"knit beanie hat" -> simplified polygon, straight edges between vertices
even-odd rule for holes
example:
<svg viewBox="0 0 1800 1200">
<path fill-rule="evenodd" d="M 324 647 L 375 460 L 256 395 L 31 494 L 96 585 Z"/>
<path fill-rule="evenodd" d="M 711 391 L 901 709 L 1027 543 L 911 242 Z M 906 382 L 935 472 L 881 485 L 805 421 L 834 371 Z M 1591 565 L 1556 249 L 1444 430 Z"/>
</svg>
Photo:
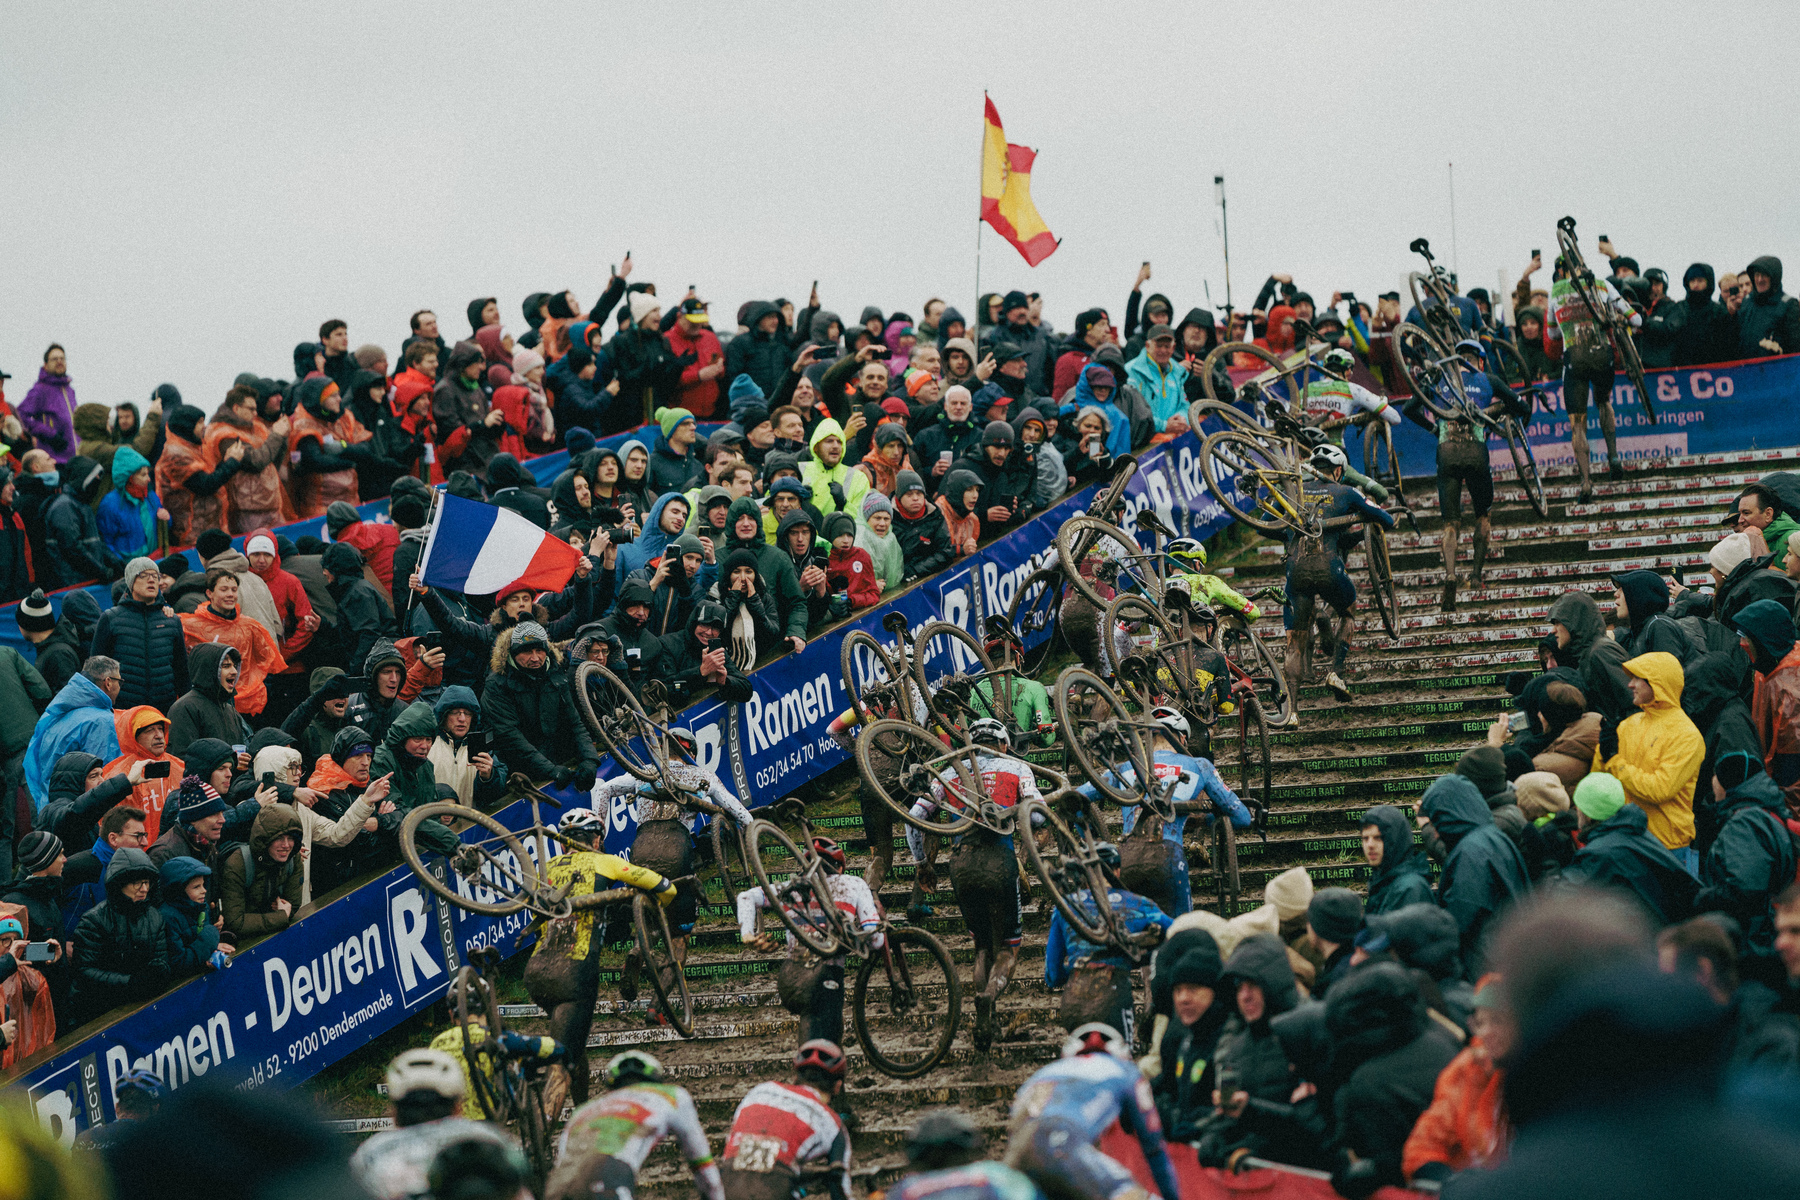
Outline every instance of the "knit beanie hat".
<svg viewBox="0 0 1800 1200">
<path fill-rule="evenodd" d="M 133 558 L 128 562 L 123 577 L 128 587 L 134 582 L 139 575 L 145 572 L 151 572 L 157 574 L 160 582 L 160 571 L 154 560 L 145 556 L 139 556 Z"/>
<path fill-rule="evenodd" d="M 352 355 L 360 368 L 372 371 L 377 363 L 383 363 L 387 361 L 387 354 L 380 346 L 370 343 L 357 348 Z M 250 386 L 255 386 L 254 381 Z"/>
<path fill-rule="evenodd" d="M 921 476 L 916 472 L 909 469 L 898 471 L 895 494 L 897 498 L 914 491 L 925 492 L 925 487 Z"/>
<path fill-rule="evenodd" d="M 55 628 L 56 618 L 44 593 L 41 589 L 34 589 L 30 596 L 20 603 L 16 611 L 16 618 L 20 630 L 25 633 L 49 632 Z"/>
<path fill-rule="evenodd" d="M 640 323 L 653 312 L 658 311 L 661 307 L 659 299 L 655 296 L 645 292 L 632 292 L 629 297 L 629 304 L 631 320 L 634 325 Z"/>
<path fill-rule="evenodd" d="M 872 490 L 866 494 L 862 504 L 862 517 L 865 523 L 874 514 L 880 512 L 893 513 L 894 509 L 892 504 L 885 495 L 877 491 Z"/>
<path fill-rule="evenodd" d="M 1362 926 L 1364 913 L 1362 900 L 1354 893 L 1342 887 L 1331 887 L 1317 891 L 1307 909 L 1307 921 L 1312 930 L 1323 940 L 1339 944 L 1350 942 Z"/>
<path fill-rule="evenodd" d="M 1739 531 L 1727 535 L 1710 549 L 1707 554 L 1709 565 L 1724 575 L 1729 575 L 1738 565 L 1752 557 L 1752 547 L 1747 535 Z"/>
<path fill-rule="evenodd" d="M 1485 798 L 1502 791 L 1506 785 L 1503 754 L 1499 749 L 1485 744 L 1465 752 L 1458 761 L 1455 772 L 1475 784 Z"/>
<path fill-rule="evenodd" d="M 1534 771 L 1518 777 L 1513 784 L 1519 807 L 1528 822 L 1567 811 L 1570 804 L 1569 796 L 1560 778 L 1552 772 Z"/>
<path fill-rule="evenodd" d="M 1000 445 L 1011 446 L 1014 440 L 1013 431 L 1011 425 L 1005 421 L 997 420 L 988 423 L 984 430 L 981 440 L 981 446 L 993 446 Z"/>
<path fill-rule="evenodd" d="M 408 494 L 395 497 L 390 504 L 390 517 L 397 528 L 404 530 L 420 528 L 427 522 L 427 503 L 417 495 Z"/>
<path fill-rule="evenodd" d="M 203 563 L 232 549 L 232 540 L 230 535 L 221 529 L 213 528 L 201 532 L 195 541 L 196 549 Z"/>
<path fill-rule="evenodd" d="M 925 387 L 936 381 L 934 376 L 927 371 L 920 369 L 909 372 L 905 382 L 905 387 L 909 397 L 916 398 Z"/>
<path fill-rule="evenodd" d="M 1314 894 L 1313 885 L 1309 874 L 1303 866 L 1296 866 L 1276 876 L 1267 883 L 1264 889 L 1265 901 L 1273 906 L 1280 921 L 1285 922 L 1307 912 Z"/>
<path fill-rule="evenodd" d="M 1589 774 L 1578 784 L 1573 799 L 1575 807 L 1591 821 L 1598 822 L 1608 820 L 1621 810 L 1626 802 L 1624 790 L 1620 782 L 1611 774 L 1596 771 Z"/>
<path fill-rule="evenodd" d="M 215 789 L 202 776 L 190 774 L 184 776 L 177 794 L 179 822 L 190 825 L 208 816 L 225 812 L 227 807 Z"/>
<path fill-rule="evenodd" d="M 508 655 L 515 655 L 529 648 L 537 648 L 548 649 L 550 644 L 547 632 L 543 626 L 534 621 L 520 621 L 513 629 Z"/>
<path fill-rule="evenodd" d="M 659 408 L 654 415 L 654 419 L 658 422 L 665 440 L 669 438 L 677 427 L 684 421 L 693 421 L 695 418 L 689 410 L 679 407 Z"/>
<path fill-rule="evenodd" d="M 174 553 L 167 556 L 156 563 L 161 574 L 174 578 L 179 578 L 193 569 L 192 563 L 184 554 Z"/>
<path fill-rule="evenodd" d="M 569 428 L 565 434 L 565 445 L 572 459 L 593 450 L 596 444 L 596 438 L 590 430 L 580 426 Z"/>
<path fill-rule="evenodd" d="M 733 379 L 728 392 L 728 399 L 732 413 L 740 413 L 745 406 L 766 400 L 766 394 L 753 377 L 744 372 Z M 752 426 L 746 425 L 746 430 Z"/>
<path fill-rule="evenodd" d="M 50 831 L 35 830 L 22 837 L 17 848 L 17 859 L 20 870 L 27 875 L 46 869 L 64 852 L 64 845 L 60 838 Z"/>
<path fill-rule="evenodd" d="M 1209 937 L 1188 949 L 1177 962 L 1171 974 L 1171 982 L 1173 986 L 1188 985 L 1212 988 L 1216 987 L 1222 974 L 1223 965 L 1216 942 Z"/>
<path fill-rule="evenodd" d="M 248 539 L 245 544 L 244 551 L 246 556 L 260 552 L 274 555 L 278 555 L 278 549 L 273 537 L 267 534 L 258 534 Z"/>
<path fill-rule="evenodd" d="M 334 539 L 341 529 L 360 522 L 362 518 L 354 506 L 342 500 L 331 502 L 326 511 L 326 524 Z"/>
<path fill-rule="evenodd" d="M 855 536 L 856 524 L 853 517 L 843 511 L 835 511 L 823 517 L 821 533 L 830 542 L 838 537 L 846 535 Z"/>
</svg>

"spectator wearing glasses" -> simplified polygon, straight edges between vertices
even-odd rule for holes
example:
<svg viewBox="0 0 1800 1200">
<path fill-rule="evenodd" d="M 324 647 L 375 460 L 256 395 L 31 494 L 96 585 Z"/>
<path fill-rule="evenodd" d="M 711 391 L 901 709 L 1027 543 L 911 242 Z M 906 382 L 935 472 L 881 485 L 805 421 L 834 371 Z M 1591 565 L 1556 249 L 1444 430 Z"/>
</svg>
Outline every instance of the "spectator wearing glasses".
<svg viewBox="0 0 1800 1200">
<path fill-rule="evenodd" d="M 159 873 L 137 842 L 117 849 L 112 855 L 104 876 L 105 900 L 81 916 L 75 937 L 76 976 L 71 1001 L 70 1027 L 77 1027 L 123 1004 L 150 999 L 164 991 L 170 981 L 168 937 L 161 912 L 150 898 Z M 137 837 L 142 838 L 142 823 L 139 819 Z"/>
</svg>

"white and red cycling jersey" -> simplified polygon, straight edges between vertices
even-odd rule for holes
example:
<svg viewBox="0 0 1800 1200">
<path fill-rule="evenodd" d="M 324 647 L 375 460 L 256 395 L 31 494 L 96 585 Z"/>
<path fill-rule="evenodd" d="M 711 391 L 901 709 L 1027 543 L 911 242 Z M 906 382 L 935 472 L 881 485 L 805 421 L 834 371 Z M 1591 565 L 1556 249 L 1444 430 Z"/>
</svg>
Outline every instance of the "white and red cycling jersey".
<svg viewBox="0 0 1800 1200">
<path fill-rule="evenodd" d="M 778 1172 L 797 1177 L 803 1164 L 823 1162 L 842 1167 L 842 1196 L 851 1196 L 849 1173 L 851 1153 L 849 1134 L 838 1117 L 818 1091 L 804 1084 L 767 1081 L 754 1085 L 735 1111 L 721 1161 L 726 1171 L 756 1174 Z"/>
</svg>

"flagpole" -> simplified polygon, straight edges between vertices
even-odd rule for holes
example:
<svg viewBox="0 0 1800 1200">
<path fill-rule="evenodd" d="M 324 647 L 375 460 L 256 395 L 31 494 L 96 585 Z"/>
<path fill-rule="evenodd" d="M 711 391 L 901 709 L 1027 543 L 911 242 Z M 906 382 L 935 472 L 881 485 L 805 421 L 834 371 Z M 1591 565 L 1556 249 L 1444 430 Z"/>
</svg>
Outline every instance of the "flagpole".
<svg viewBox="0 0 1800 1200">
<path fill-rule="evenodd" d="M 983 219 L 981 213 L 982 200 L 978 200 L 977 240 L 975 258 L 975 280 L 976 300 L 974 308 L 974 336 L 972 340 L 975 350 L 971 370 L 980 363 L 982 315 L 981 311 L 980 270 Z M 986 161 L 985 149 L 987 133 L 985 109 L 988 94 L 984 88 L 984 112 L 982 138 L 978 154 L 978 196 Z"/>
<path fill-rule="evenodd" d="M 1227 209 L 1223 175 L 1215 176 L 1215 190 L 1220 209 L 1227 299 L 1225 309 L 1228 319 L 1233 312 L 1229 268 L 1229 246 Z"/>
</svg>

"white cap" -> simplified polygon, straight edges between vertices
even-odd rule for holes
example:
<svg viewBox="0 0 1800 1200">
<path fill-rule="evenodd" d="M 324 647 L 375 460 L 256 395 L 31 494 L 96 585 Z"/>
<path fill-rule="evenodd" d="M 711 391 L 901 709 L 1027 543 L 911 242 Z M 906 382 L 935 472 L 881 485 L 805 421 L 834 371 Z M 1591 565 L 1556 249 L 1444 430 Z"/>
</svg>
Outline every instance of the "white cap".
<svg viewBox="0 0 1800 1200">
<path fill-rule="evenodd" d="M 1708 553 L 1709 564 L 1722 575 L 1728 575 L 1739 565 L 1752 557 L 1752 546 L 1747 534 L 1740 532 L 1734 532 L 1721 539 Z"/>
<path fill-rule="evenodd" d="M 260 552 L 278 556 L 279 552 L 273 539 L 265 534 L 259 534 L 249 539 L 245 547 L 246 556 Z"/>
</svg>

